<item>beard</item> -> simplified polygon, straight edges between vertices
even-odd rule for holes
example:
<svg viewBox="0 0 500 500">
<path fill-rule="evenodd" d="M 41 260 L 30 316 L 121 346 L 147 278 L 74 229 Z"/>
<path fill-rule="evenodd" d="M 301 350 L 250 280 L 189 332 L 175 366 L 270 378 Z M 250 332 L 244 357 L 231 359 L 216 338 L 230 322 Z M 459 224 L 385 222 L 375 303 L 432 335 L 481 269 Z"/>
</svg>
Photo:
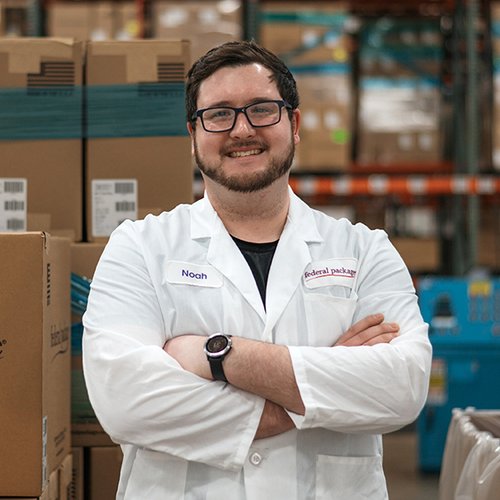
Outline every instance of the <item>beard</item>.
<svg viewBox="0 0 500 500">
<path fill-rule="evenodd" d="M 280 157 L 272 157 L 268 163 L 267 168 L 263 171 L 250 174 L 244 171 L 240 174 L 228 175 L 224 172 L 221 163 L 210 165 L 202 160 L 195 138 L 194 139 L 194 155 L 197 166 L 203 174 L 215 182 L 231 191 L 246 193 L 256 192 L 266 188 L 272 184 L 278 179 L 287 174 L 291 168 L 295 152 L 295 145 L 292 139 L 288 148 Z M 250 141 L 237 143 L 236 147 L 255 146 L 264 149 L 261 144 Z"/>
</svg>

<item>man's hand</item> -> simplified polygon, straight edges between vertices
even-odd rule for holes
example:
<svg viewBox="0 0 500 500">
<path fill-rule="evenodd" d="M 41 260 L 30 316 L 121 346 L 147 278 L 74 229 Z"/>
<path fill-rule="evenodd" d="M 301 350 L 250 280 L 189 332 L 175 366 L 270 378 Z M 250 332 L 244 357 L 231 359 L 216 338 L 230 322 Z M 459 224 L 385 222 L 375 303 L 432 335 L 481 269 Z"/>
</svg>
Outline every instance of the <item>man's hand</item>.
<svg viewBox="0 0 500 500">
<path fill-rule="evenodd" d="M 350 327 L 337 341 L 333 346 L 371 346 L 382 343 L 388 343 L 399 335 L 399 326 L 395 323 L 387 323 L 383 322 L 384 318 L 383 314 L 373 314 L 362 319 Z"/>
<path fill-rule="evenodd" d="M 295 425 L 283 407 L 266 399 L 264 408 L 255 437 L 255 439 L 261 439 L 274 436 L 285 432 L 295 428 Z"/>
</svg>

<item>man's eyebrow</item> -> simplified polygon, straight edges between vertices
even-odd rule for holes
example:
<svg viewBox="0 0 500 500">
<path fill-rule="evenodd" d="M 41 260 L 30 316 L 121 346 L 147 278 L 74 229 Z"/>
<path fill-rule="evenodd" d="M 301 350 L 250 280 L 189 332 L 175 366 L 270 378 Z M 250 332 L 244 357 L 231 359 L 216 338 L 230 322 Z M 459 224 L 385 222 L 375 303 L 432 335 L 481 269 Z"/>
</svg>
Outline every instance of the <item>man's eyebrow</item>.
<svg viewBox="0 0 500 500">
<path fill-rule="evenodd" d="M 236 107 L 238 106 L 233 106 L 232 103 L 226 100 L 221 100 L 199 109 L 204 109 L 216 107 Z M 270 97 L 266 96 L 267 97 L 256 97 L 248 101 L 243 105 L 245 106 L 260 102 L 274 100 L 278 100 L 281 98 L 271 99 Z"/>
</svg>

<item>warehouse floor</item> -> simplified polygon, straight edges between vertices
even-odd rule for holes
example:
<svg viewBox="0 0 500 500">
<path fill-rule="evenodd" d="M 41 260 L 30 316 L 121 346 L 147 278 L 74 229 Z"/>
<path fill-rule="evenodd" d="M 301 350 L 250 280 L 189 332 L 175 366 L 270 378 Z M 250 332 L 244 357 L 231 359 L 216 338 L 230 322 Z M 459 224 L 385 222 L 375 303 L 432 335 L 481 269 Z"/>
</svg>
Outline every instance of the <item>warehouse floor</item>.
<svg viewBox="0 0 500 500">
<path fill-rule="evenodd" d="M 439 474 L 419 473 L 417 459 L 418 455 L 417 446 L 417 437 L 414 431 L 404 430 L 393 433 L 384 436 L 384 467 L 386 475 L 390 500 L 438 500 L 438 492 Z"/>
</svg>

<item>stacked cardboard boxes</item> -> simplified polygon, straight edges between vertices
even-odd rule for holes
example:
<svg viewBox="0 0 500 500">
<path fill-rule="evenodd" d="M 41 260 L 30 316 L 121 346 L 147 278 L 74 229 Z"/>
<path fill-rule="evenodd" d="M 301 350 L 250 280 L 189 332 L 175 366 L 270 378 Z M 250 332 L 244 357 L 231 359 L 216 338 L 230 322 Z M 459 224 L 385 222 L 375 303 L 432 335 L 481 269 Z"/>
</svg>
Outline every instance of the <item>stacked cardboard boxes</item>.
<svg viewBox="0 0 500 500">
<path fill-rule="evenodd" d="M 75 308 L 72 301 L 73 310 L 72 323 L 71 371 L 71 426 L 73 469 L 73 500 L 112 500 L 115 496 L 118 482 L 122 456 L 120 447 L 116 445 L 104 431 L 100 425 L 90 404 L 86 390 L 82 367 L 82 351 L 81 346 L 83 329 L 81 324 L 82 318 L 78 311 L 80 307 Z M 105 245 L 101 243 L 72 243 L 71 248 L 71 261 L 72 283 L 77 279 L 91 281 L 96 267 Z"/>
<path fill-rule="evenodd" d="M 0 233 L 0 326 L 0 366 L 1 390 L 0 427 L 2 431 L 2 445 L 0 449 L 0 496 L 41 497 L 47 489 L 67 488 L 67 471 L 70 467 L 71 432 L 70 425 L 70 321 L 69 298 L 70 244 L 69 239 L 52 237 L 45 233 L 34 232 L 15 234 Z"/>
<path fill-rule="evenodd" d="M 409 20 L 394 18 L 384 18 L 376 21 L 367 21 L 361 30 L 359 54 L 360 62 L 357 164 L 363 166 L 380 166 L 417 165 L 438 164 L 442 159 L 440 72 L 442 57 L 442 44 L 438 20 Z"/>
<path fill-rule="evenodd" d="M 192 200 L 192 176 L 190 142 L 187 131 L 184 107 L 184 79 L 189 65 L 189 41 L 142 40 L 133 42 L 90 42 L 87 47 L 87 151 L 86 179 L 87 185 L 87 240 L 102 241 L 107 239 L 112 231 L 123 219 L 143 217 L 148 213 L 157 213 Z"/>
<path fill-rule="evenodd" d="M 68 39 L 6 38 L 0 40 L 0 159 L 0 196 L 3 202 L 0 211 L 0 230 L 32 230 L 49 229 L 52 233 L 64 234 L 74 240 L 81 240 L 82 234 L 82 44 Z"/>
<path fill-rule="evenodd" d="M 176 204 L 192 201 L 192 164 L 184 108 L 184 80 L 189 62 L 189 41 L 140 40 L 129 42 L 90 42 L 86 47 L 87 86 L 82 86 L 83 44 L 67 39 L 0 39 L 0 195 L 0 231 L 43 230 L 70 237 L 73 241 L 106 241 L 112 231 L 126 218 L 134 219 L 173 208 Z M 86 163 L 82 164 L 85 143 Z M 88 196 L 83 199 L 84 187 Z"/>
<path fill-rule="evenodd" d="M 295 169 L 304 171 L 345 171 L 350 163 L 352 111 L 352 96 L 350 50 L 351 40 L 347 32 L 348 18 L 348 7 L 341 3 L 310 2 L 306 5 L 302 2 L 266 2 L 262 6 L 261 15 L 260 42 L 281 57 L 289 66 L 297 82 L 301 101 L 300 106 L 302 119 L 300 133 L 301 141 L 297 149 Z"/>
<path fill-rule="evenodd" d="M 0 279 L 5 285 L 0 292 L 0 377 L 8 384 L 2 384 L 0 425 L 5 436 L 0 452 L 0 497 L 18 496 L 49 499 L 68 498 L 68 488 L 73 498 L 96 500 L 115 497 L 122 452 L 100 426 L 88 401 L 81 365 L 81 333 L 75 338 L 70 329 L 70 272 L 90 279 L 110 233 L 125 216 L 135 218 L 169 209 L 180 203 L 192 201 L 192 171 L 189 139 L 184 118 L 184 78 L 189 60 L 188 41 L 94 42 L 88 45 L 86 66 L 88 86 L 82 88 L 83 45 L 72 40 L 48 38 L 44 39 L 5 39 L 0 41 L 0 213 Z M 127 196 L 130 183 L 135 186 L 132 194 L 135 205 L 124 215 L 124 199 L 112 199 L 109 212 L 118 216 L 110 221 L 102 186 L 111 184 L 118 195 Z M 89 234 L 102 242 L 77 242 L 85 236 L 82 198 L 84 173 L 88 184 Z M 47 233 L 24 233 L 29 227 L 46 229 Z M 81 324 L 81 312 L 72 318 L 73 326 Z M 67 240 L 50 236 L 48 232 L 66 234 Z M 71 241 L 71 268 L 68 260 Z M 83 94 L 86 98 L 82 115 Z"/>
</svg>

